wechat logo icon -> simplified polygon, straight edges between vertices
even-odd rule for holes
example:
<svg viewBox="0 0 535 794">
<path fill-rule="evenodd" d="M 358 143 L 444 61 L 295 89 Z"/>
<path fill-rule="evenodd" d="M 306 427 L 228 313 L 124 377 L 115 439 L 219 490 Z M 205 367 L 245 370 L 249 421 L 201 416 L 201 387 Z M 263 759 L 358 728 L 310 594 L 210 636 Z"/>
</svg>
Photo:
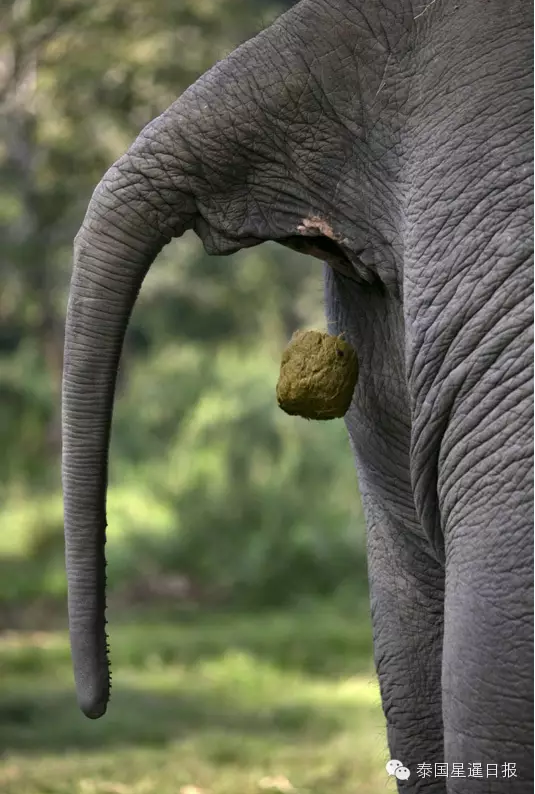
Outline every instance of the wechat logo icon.
<svg viewBox="0 0 535 794">
<path fill-rule="evenodd" d="M 394 759 L 392 759 L 387 762 L 386 766 L 386 770 L 389 776 L 395 776 L 399 780 L 404 781 L 409 779 L 410 775 L 410 770 L 403 765 L 401 761 Z"/>
</svg>

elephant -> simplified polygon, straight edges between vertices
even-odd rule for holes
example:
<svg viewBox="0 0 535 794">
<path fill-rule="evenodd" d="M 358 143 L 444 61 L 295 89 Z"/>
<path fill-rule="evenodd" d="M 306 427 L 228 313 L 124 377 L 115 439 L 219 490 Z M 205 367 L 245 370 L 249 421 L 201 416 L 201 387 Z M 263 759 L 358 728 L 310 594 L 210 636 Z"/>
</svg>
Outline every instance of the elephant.
<svg viewBox="0 0 535 794">
<path fill-rule="evenodd" d="M 62 404 L 62 471 L 69 627 L 78 703 L 83 713 L 94 720 L 106 712 L 110 689 L 105 609 L 105 566 L 107 463 L 117 369 L 129 317 L 147 271 L 165 244 L 193 229 L 209 254 L 227 254 L 270 240 L 312 255 L 323 262 L 327 327 L 332 334 L 343 334 L 359 357 L 359 376 L 345 420 L 356 467 L 366 522 L 368 578 L 374 654 L 391 758 L 411 773 L 395 775 L 403 792 L 527 792 L 533 772 L 533 423 L 532 7 L 520 0 L 302 0 L 215 65 L 142 130 L 127 152 L 111 166 L 95 189 L 74 244 L 74 262 L 66 316 Z"/>
</svg>

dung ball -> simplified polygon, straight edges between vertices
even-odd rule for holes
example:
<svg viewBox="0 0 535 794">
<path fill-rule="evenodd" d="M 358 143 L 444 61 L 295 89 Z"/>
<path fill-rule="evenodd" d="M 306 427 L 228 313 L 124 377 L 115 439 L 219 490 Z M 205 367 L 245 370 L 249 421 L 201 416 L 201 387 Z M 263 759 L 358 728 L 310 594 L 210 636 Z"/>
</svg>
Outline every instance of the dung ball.
<svg viewBox="0 0 535 794">
<path fill-rule="evenodd" d="M 280 408 L 290 415 L 297 415 L 308 419 L 325 420 L 343 417 L 347 411 L 351 402 L 358 375 L 358 363 L 356 354 L 351 345 L 340 336 L 335 336 L 315 330 L 295 332 L 282 356 L 280 374 L 276 389 L 277 398 Z"/>
</svg>

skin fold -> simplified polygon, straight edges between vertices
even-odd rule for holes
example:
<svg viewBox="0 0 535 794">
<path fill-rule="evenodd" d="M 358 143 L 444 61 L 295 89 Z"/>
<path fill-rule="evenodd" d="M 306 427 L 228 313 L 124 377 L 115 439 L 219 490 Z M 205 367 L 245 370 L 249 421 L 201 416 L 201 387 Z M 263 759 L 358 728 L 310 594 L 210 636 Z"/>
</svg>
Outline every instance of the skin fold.
<svg viewBox="0 0 535 794">
<path fill-rule="evenodd" d="M 522 0 L 436 0 L 419 3 L 400 0 L 304 0 L 205 74 L 144 130 L 98 184 L 75 242 L 75 259 L 67 313 L 63 389 L 63 481 L 70 634 L 78 701 L 88 718 L 105 714 L 110 689 L 105 620 L 105 554 L 107 462 L 116 374 L 127 323 L 145 274 L 164 244 L 193 228 L 210 254 L 227 254 L 271 239 L 324 259 L 328 332 L 344 334 L 359 356 L 359 379 L 346 422 L 355 457 L 366 518 L 374 650 L 391 754 L 411 770 L 410 779 L 398 782 L 400 792 L 525 794 L 533 778 L 533 628 L 532 81 L 532 7 Z M 416 776 L 417 765 L 449 762 L 449 778 Z M 483 764 L 483 778 L 467 778 L 472 763 Z M 502 777 L 503 763 L 516 763 L 516 777 Z M 451 764 L 464 764 L 464 777 L 451 776 Z M 498 764 L 498 778 L 487 777 L 486 764 Z"/>
</svg>

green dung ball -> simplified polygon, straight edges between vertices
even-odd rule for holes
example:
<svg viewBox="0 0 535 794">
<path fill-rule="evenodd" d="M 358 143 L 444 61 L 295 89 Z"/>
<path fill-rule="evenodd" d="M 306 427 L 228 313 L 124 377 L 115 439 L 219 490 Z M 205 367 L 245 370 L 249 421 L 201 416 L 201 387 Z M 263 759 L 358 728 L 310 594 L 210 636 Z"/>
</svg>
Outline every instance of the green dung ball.
<svg viewBox="0 0 535 794">
<path fill-rule="evenodd" d="M 322 331 L 296 331 L 282 356 L 280 373 L 276 390 L 278 403 L 281 409 L 291 415 L 297 415 L 308 419 L 325 420 L 343 417 L 349 408 L 353 395 L 358 373 L 358 363 L 355 351 L 341 336 L 332 336 Z"/>
</svg>

